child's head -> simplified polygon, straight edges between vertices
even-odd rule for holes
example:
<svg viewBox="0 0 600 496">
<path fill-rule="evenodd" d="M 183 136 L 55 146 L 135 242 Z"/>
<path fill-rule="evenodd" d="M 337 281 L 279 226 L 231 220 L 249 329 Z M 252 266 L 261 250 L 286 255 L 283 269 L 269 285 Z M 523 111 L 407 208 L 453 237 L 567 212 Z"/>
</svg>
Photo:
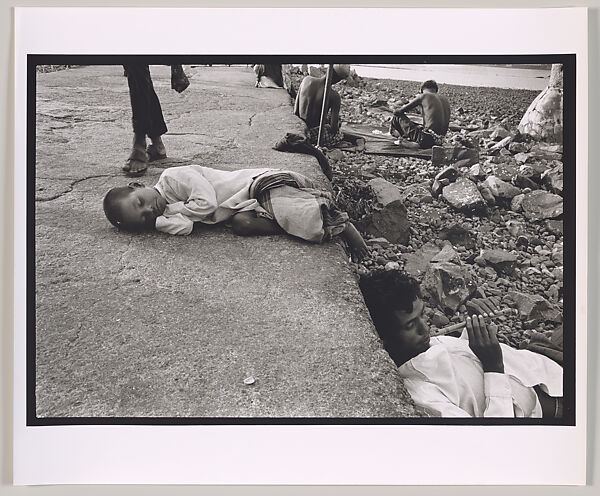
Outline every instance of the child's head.
<svg viewBox="0 0 600 496">
<path fill-rule="evenodd" d="M 438 86 L 435 80 L 428 80 L 424 82 L 423 82 L 421 86 L 420 91 L 423 92 L 426 90 L 437 93 L 438 91 Z"/>
<path fill-rule="evenodd" d="M 379 271 L 360 278 L 360 288 L 373 321 L 386 349 L 397 365 L 401 364 L 429 348 L 429 329 L 423 319 L 424 304 L 420 297 L 419 283 L 411 277 L 398 271 Z"/>
<path fill-rule="evenodd" d="M 133 182 L 124 187 L 116 187 L 111 189 L 106 195 L 103 202 L 104 210 L 106 216 L 111 223 L 118 228 L 132 232 L 139 232 L 154 229 L 156 218 L 164 213 L 166 206 L 166 201 L 155 188 L 147 187 L 140 183 Z"/>
</svg>

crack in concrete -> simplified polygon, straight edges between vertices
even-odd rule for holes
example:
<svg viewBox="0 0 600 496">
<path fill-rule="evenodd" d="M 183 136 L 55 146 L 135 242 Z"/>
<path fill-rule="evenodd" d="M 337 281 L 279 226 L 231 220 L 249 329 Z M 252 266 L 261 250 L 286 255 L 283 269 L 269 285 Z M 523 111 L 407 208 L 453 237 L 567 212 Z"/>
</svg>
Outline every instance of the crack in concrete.
<svg viewBox="0 0 600 496">
<path fill-rule="evenodd" d="M 78 179 L 72 182 L 67 190 L 60 193 L 47 198 L 36 198 L 35 201 L 38 202 L 45 202 L 52 201 L 59 198 L 68 193 L 72 192 L 75 185 L 81 182 L 91 179 L 109 177 L 117 177 L 114 175 L 95 175 Z M 36 179 L 49 180 L 69 180 L 69 178 L 60 178 L 54 177 L 50 178 L 44 177 L 39 177 Z"/>
<path fill-rule="evenodd" d="M 272 107 L 263 111 L 254 113 L 250 117 L 248 121 L 248 125 L 251 126 L 253 125 L 253 120 L 256 116 L 268 113 L 279 108 L 286 107 L 290 105 L 287 103 L 283 103 L 273 107 Z"/>
</svg>

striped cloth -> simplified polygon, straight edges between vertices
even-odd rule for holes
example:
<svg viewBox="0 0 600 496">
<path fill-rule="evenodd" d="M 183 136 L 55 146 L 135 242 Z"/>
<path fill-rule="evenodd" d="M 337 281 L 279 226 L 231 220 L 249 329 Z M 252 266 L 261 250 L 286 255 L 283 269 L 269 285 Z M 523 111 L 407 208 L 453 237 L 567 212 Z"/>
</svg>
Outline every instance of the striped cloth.
<svg viewBox="0 0 600 496">
<path fill-rule="evenodd" d="M 317 189 L 311 180 L 300 174 L 290 171 L 273 171 L 267 172 L 256 178 L 250 188 L 250 196 L 258 200 L 264 212 L 259 210 L 256 214 L 275 220 L 281 228 L 289 234 L 317 244 L 329 240 L 334 236 L 344 231 L 348 221 L 348 215 L 335 207 L 331 193 Z"/>
</svg>

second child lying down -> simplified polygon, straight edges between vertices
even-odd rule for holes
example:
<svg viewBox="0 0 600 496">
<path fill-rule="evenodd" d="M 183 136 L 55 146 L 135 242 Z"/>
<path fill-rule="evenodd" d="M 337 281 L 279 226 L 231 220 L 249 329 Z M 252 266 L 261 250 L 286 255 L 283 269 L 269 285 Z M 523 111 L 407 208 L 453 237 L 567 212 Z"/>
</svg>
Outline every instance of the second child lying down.
<svg viewBox="0 0 600 496">
<path fill-rule="evenodd" d="M 317 188 L 309 178 L 294 172 L 268 168 L 227 171 L 196 165 L 188 165 L 168 169 L 163 172 L 155 185 L 151 188 L 135 182 L 123 187 L 112 188 L 104 197 L 104 210 L 107 218 L 117 228 L 132 232 L 152 230 L 178 235 L 190 235 L 194 223 L 216 224 L 230 219 L 234 233 L 241 235 L 261 235 L 285 232 L 313 243 L 322 243 L 339 234 L 347 242 L 354 257 L 361 258 L 369 252 L 362 237 L 348 218 L 347 214 L 338 210 L 334 204 L 330 193 Z"/>
</svg>

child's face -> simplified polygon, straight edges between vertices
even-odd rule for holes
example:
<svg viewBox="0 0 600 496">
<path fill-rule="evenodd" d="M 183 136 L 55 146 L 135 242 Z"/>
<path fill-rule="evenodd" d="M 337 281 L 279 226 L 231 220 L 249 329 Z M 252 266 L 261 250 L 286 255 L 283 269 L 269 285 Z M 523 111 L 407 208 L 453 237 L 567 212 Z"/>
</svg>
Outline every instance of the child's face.
<svg viewBox="0 0 600 496">
<path fill-rule="evenodd" d="M 121 214 L 123 223 L 128 225 L 131 229 L 138 230 L 146 230 L 154 228 L 156 218 L 163 214 L 167 204 L 165 199 L 161 196 L 155 188 L 146 187 L 140 183 L 129 183 L 133 188 L 130 194 L 120 201 Z"/>
</svg>

